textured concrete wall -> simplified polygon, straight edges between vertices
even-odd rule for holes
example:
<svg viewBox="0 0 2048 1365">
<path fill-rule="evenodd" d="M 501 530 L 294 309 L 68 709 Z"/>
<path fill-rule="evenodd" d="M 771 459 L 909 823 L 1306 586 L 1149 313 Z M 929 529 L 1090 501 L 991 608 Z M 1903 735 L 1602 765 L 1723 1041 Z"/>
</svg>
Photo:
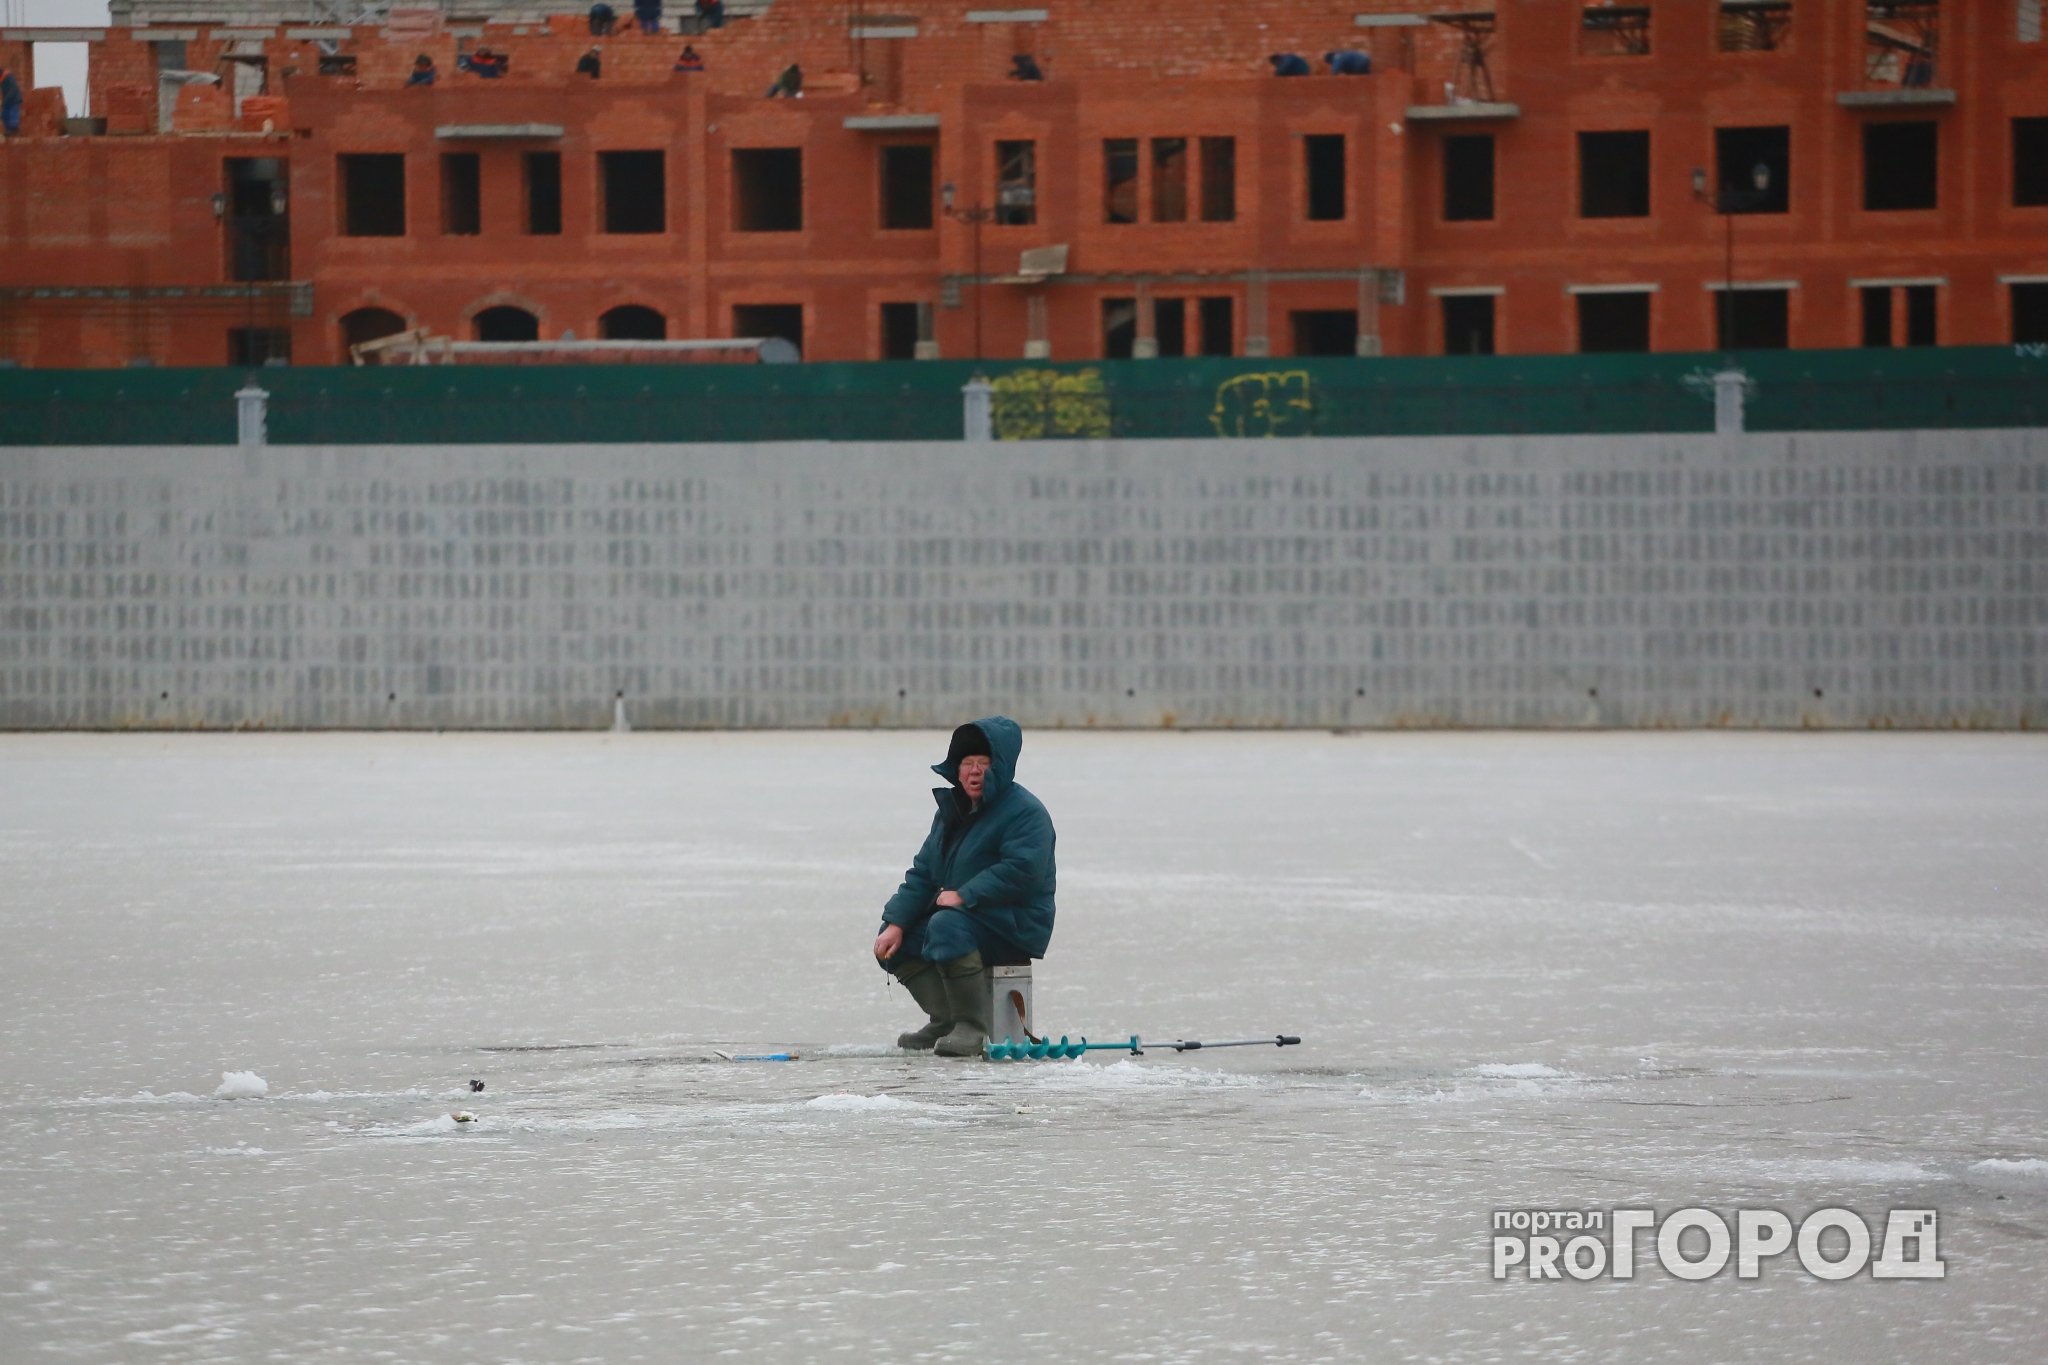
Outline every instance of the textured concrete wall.
<svg viewBox="0 0 2048 1365">
<path fill-rule="evenodd" d="M 0 723 L 9 726 L 592 726 L 608 724 L 619 692 L 636 726 L 931 725 L 998 710 L 1035 725 L 2048 725 L 2048 434 L 2036 430 L 1714 438 L 1708 436 L 897 445 L 0 449 Z"/>
</svg>

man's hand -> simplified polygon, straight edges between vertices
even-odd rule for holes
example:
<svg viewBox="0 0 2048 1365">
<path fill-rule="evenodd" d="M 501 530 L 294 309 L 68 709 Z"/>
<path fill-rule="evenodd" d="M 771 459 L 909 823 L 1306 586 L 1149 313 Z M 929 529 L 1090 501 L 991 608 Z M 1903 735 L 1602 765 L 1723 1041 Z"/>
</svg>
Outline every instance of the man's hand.
<svg viewBox="0 0 2048 1365">
<path fill-rule="evenodd" d="M 891 959 L 901 947 L 903 936 L 903 928 L 897 924 L 886 925 L 875 941 L 874 952 L 877 958 L 884 961 Z"/>
<path fill-rule="evenodd" d="M 963 908 L 963 903 L 958 893 L 951 890 L 944 890 L 936 897 L 935 904 L 940 908 Z"/>
</svg>

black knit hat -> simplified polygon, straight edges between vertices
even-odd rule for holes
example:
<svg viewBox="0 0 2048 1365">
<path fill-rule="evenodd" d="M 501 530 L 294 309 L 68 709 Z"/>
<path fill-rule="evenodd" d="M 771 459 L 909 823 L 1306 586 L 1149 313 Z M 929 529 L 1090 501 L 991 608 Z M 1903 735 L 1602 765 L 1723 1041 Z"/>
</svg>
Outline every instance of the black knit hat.
<svg viewBox="0 0 2048 1365">
<path fill-rule="evenodd" d="M 992 756 L 992 752 L 986 735 L 977 724 L 969 723 L 960 726 L 953 732 L 946 761 L 947 765 L 957 765 L 960 760 L 971 755 Z"/>
</svg>

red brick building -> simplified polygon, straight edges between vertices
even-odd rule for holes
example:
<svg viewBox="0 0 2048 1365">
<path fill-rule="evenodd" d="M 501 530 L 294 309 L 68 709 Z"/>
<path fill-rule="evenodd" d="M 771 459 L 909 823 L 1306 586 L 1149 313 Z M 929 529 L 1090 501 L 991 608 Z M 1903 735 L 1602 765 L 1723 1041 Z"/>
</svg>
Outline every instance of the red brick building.
<svg viewBox="0 0 2048 1365">
<path fill-rule="evenodd" d="M 110 28 L 90 36 L 93 122 L 63 124 L 44 94 L 0 153 L 0 355 L 26 366 L 347 362 L 349 342 L 414 327 L 462 339 L 789 336 L 809 359 L 1333 353 L 1554 352 L 2048 341 L 2048 57 L 2038 0 L 1653 0 L 1635 5 L 1501 0 L 1492 11 L 1446 14 L 1372 0 L 1247 0 L 1231 5 L 1060 0 L 1010 10 L 780 0 L 698 34 L 622 32 L 593 39 L 584 16 L 470 26 L 404 10 L 385 28 Z M 35 30 L 7 30 L 0 62 L 25 73 Z M 1368 53 L 1371 74 L 1327 75 L 1326 52 Z M 764 95 L 791 62 L 804 72 L 801 100 Z M 510 59 L 496 80 L 466 70 L 482 47 Z M 1313 74 L 1277 76 L 1272 55 L 1302 56 Z M 434 85 L 406 85 L 420 53 L 438 69 Z M 596 78 L 574 69 L 594 43 L 602 47 Z M 672 69 L 687 42 L 705 69 Z M 1011 78 L 1021 54 L 1045 79 Z"/>
</svg>

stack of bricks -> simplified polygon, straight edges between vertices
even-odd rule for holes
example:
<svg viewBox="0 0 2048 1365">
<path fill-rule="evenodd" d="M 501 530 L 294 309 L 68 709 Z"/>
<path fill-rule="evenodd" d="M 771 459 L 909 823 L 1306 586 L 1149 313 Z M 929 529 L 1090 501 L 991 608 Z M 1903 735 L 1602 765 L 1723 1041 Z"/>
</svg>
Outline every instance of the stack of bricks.
<svg viewBox="0 0 2048 1365">
<path fill-rule="evenodd" d="M 291 115 L 289 100 L 279 95 L 250 95 L 243 98 L 241 113 L 236 125 L 241 131 L 264 132 L 289 128 Z"/>
<path fill-rule="evenodd" d="M 127 135 L 146 134 L 156 131 L 157 113 L 157 99 L 155 90 L 149 86 L 122 83 L 102 87 L 100 106 L 107 120 L 106 130 L 109 135 Z"/>
<path fill-rule="evenodd" d="M 23 136 L 58 136 L 62 134 L 62 123 L 67 113 L 63 92 L 60 87 L 39 87 L 28 92 L 24 103 L 19 131 Z"/>
</svg>

